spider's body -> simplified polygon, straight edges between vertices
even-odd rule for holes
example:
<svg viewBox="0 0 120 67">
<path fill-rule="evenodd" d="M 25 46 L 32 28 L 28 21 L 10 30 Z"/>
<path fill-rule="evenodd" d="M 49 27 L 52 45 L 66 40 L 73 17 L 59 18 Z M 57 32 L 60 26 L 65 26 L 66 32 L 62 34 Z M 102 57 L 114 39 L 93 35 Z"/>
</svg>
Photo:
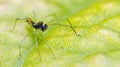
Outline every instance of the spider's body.
<svg viewBox="0 0 120 67">
<path fill-rule="evenodd" d="M 36 23 L 29 18 L 27 18 L 26 21 L 27 22 L 32 25 L 33 28 L 43 30 L 41 31 L 45 31 L 47 29 L 48 25 L 47 24 L 43 24 L 43 22 L 41 21 L 37 23 Z"/>
</svg>

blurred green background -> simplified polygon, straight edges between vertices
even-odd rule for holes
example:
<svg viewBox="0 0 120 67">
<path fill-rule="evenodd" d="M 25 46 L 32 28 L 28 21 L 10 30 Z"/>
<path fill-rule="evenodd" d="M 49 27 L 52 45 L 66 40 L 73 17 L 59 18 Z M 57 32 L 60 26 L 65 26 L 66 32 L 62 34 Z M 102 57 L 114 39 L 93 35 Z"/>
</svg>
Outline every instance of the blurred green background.
<svg viewBox="0 0 120 67">
<path fill-rule="evenodd" d="M 120 0 L 8 0 L 0 0 L 0 67 L 120 67 L 120 29 Z M 36 38 L 34 35 L 35 33 L 28 23 L 27 24 L 24 20 L 20 20 L 17 22 L 15 30 L 11 32 L 12 29 L 16 18 L 22 18 L 24 19 L 25 17 L 29 17 L 33 19 L 34 22 L 42 21 L 47 24 L 48 24 L 48 29 L 44 32 L 37 30 L 38 47 L 36 48 L 35 44 L 36 44 L 35 38 Z M 81 36 L 76 36 L 72 29 L 71 30 L 69 23 L 64 19 L 69 19 L 69 20 L 74 28 Z M 19 45 L 21 45 L 21 56 L 19 56 Z M 55 13 L 56 17 L 53 16 L 49 17 L 45 17 L 49 15 L 54 15 Z M 61 25 L 58 24 L 63 24 Z"/>
</svg>

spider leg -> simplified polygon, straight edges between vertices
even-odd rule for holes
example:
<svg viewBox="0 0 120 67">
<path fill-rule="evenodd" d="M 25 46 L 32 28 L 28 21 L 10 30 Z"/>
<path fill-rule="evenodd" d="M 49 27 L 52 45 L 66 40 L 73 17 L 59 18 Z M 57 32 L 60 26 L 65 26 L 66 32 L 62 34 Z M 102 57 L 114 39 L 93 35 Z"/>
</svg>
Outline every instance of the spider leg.
<svg viewBox="0 0 120 67">
<path fill-rule="evenodd" d="M 78 32 L 74 29 L 75 25 L 74 27 L 71 22 L 67 19 L 66 20 L 69 24 L 68 26 L 67 24 L 65 25 L 66 24 L 56 23 L 50 25 L 57 25 L 70 27 L 77 36 L 81 36 L 81 35 L 77 33 Z"/>
<path fill-rule="evenodd" d="M 35 46 L 38 53 L 40 57 L 40 61 L 41 59 L 42 61 L 41 56 L 38 46 L 38 40 L 37 36 L 37 32 L 36 29 L 34 34 L 35 38 Z"/>
<path fill-rule="evenodd" d="M 33 10 L 33 17 L 36 18 L 37 16 L 35 10 Z"/>
<path fill-rule="evenodd" d="M 21 46 L 25 40 L 28 36 L 27 34 L 21 41 L 21 43 L 19 45 L 19 55 L 21 58 L 22 53 L 21 55 Z"/>
<path fill-rule="evenodd" d="M 56 14 L 50 14 L 46 16 L 43 18 L 53 17 L 55 17 L 51 20 L 47 22 L 50 22 L 54 21 L 55 18 L 56 21 L 57 17 Z"/>
<path fill-rule="evenodd" d="M 67 18 L 66 20 L 70 25 L 71 28 L 77 36 L 81 36 L 82 35 L 78 34 L 74 28 L 71 23 Z"/>
<path fill-rule="evenodd" d="M 27 20 L 25 19 L 16 18 L 15 22 L 11 31 L 14 31 L 18 20 Z"/>
<path fill-rule="evenodd" d="M 15 22 L 11 31 L 14 31 L 15 29 L 15 27 L 17 23 L 17 20 L 20 18 L 16 18 Z"/>
<path fill-rule="evenodd" d="M 54 58 L 55 60 L 56 58 L 56 57 L 52 50 L 53 49 L 51 49 L 49 44 L 47 44 L 47 46 L 49 49 Z"/>
<path fill-rule="evenodd" d="M 69 26 L 77 36 L 81 36 L 81 35 L 77 33 L 72 24 L 67 18 L 66 21 L 70 24 L 68 25 L 64 25 L 59 23 L 55 23 L 54 25 L 58 25 L 65 26 Z M 47 17 L 54 16 L 55 20 L 57 18 L 56 14 L 52 14 L 45 17 Z M 52 20 L 50 21 L 48 22 L 50 22 L 54 21 Z"/>
<path fill-rule="evenodd" d="M 34 33 L 35 39 L 35 43 L 37 49 L 38 47 L 38 42 L 37 35 L 37 31 L 35 29 L 35 35 Z"/>
<path fill-rule="evenodd" d="M 26 34 L 28 35 L 24 36 L 23 40 L 22 38 L 20 45 L 19 43 L 19 57 L 21 57 L 22 55 L 21 49 L 22 51 L 21 46 L 23 44 L 25 40 L 30 34 Z M 41 57 L 38 47 L 38 42 L 36 36 L 35 39 L 36 43 L 35 41 L 36 45 L 35 44 L 36 48 L 36 49 L 40 57 Z M 33 35 L 32 33 L 31 35 Z"/>
</svg>

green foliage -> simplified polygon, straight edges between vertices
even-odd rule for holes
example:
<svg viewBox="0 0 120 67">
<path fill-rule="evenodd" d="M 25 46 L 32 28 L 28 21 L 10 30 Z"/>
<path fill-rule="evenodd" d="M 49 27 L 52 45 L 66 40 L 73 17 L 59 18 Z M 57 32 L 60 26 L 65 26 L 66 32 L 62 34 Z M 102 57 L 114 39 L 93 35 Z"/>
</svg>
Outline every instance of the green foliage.
<svg viewBox="0 0 120 67">
<path fill-rule="evenodd" d="M 13 1 L 15 2 L 10 1 L 9 4 L 2 4 L 3 6 L 8 5 L 6 9 L 3 9 L 3 13 L 1 8 L 0 27 L 0 67 L 119 67 L 120 65 L 120 56 L 119 58 L 120 52 L 120 37 L 120 30 L 119 32 L 120 26 L 120 19 L 119 21 L 120 15 L 120 1 L 118 0 L 87 0 L 51 0 L 53 1 L 47 0 L 40 1 L 38 0 L 34 1 L 30 1 L 26 0 L 27 1 L 19 1 L 21 2 Z M 48 29 L 44 32 L 39 31 L 36 36 L 38 40 L 38 47 L 36 47 L 35 37 L 34 35 L 35 33 L 31 27 L 24 21 L 18 21 L 18 22 L 14 31 L 10 32 L 13 26 L 15 18 L 19 17 L 23 18 L 27 16 L 32 18 L 36 21 L 42 20 L 49 25 Z M 69 19 L 72 24 L 74 28 L 81 36 L 76 36 L 76 35 L 70 27 L 68 21 L 67 23 L 66 19 Z M 56 17 L 44 17 L 50 14 L 56 14 Z M 19 45 L 21 45 L 21 52 L 22 54 L 20 58 L 19 54 Z M 59 25 L 57 25 L 57 23 L 62 24 L 65 26 Z M 33 15 L 34 10 L 36 14 Z M 0 1 L 2 3 L 6 1 Z"/>
</svg>

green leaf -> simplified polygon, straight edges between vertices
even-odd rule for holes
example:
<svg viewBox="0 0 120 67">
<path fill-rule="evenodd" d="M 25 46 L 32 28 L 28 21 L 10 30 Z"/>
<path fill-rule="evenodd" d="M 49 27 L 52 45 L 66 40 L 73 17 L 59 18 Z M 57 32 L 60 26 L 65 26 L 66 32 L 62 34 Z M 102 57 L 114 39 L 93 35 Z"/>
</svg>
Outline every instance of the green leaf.
<svg viewBox="0 0 120 67">
<path fill-rule="evenodd" d="M 91 1 L 85 0 L 51 0 L 53 1 L 47 0 L 38 0 L 34 1 L 23 1 L 25 2 L 19 1 L 10 1 L 8 5 L 6 1 L 0 1 L 1 3 L 5 2 L 0 9 L 1 13 L 0 22 L 1 20 L 0 29 L 0 67 L 119 67 L 120 65 L 120 56 L 119 58 L 120 52 L 120 33 L 119 28 L 120 30 L 120 20 L 119 22 L 120 14 L 120 4 L 119 6 L 120 1 L 118 0 L 89 0 Z M 23 18 L 27 17 L 26 16 L 31 18 L 35 21 L 37 22 L 42 20 L 44 23 L 48 24 L 48 29 L 44 32 L 37 30 L 36 29 L 37 33 L 35 32 L 35 29 L 31 28 L 29 24 L 28 24 L 23 20 L 19 20 L 14 31 L 10 32 L 13 26 L 14 22 L 17 17 Z M 72 26 L 74 29 L 80 36 L 77 36 L 71 27 Z M 21 45 L 21 56 L 19 56 L 20 52 L 19 49 L 19 45 Z M 38 47 L 36 44 L 35 38 L 38 39 Z M 52 16 L 48 17 L 45 17 L 49 15 L 56 15 L 56 17 Z M 70 23 L 65 19 L 67 19 L 70 21 L 72 25 L 68 24 Z M 5 10 L 5 4 L 7 8 Z M 36 33 L 36 38 L 35 34 Z"/>
</svg>

